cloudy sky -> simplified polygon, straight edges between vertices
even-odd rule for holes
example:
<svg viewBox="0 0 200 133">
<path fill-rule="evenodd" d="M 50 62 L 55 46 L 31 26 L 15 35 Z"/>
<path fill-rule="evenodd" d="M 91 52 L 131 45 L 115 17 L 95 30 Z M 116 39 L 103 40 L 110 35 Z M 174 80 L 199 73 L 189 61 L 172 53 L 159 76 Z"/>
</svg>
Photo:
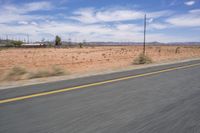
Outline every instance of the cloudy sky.
<svg viewBox="0 0 200 133">
<path fill-rule="evenodd" d="M 148 18 L 147 21 L 147 39 L 149 42 L 154 41 L 167 42 L 200 41 L 200 0 L 0 0 L 0 37 L 4 39 L 7 34 L 9 38 L 18 39 L 24 39 L 28 33 L 31 40 L 36 41 L 44 39 L 47 40 L 53 40 L 56 34 L 57 35 L 61 36 L 63 40 L 68 40 L 69 37 L 74 41 L 80 41 L 84 40 L 91 41 L 121 41 L 126 42 L 133 41 L 137 42 L 143 40 L 143 22 L 144 14 L 146 13 Z"/>
</svg>

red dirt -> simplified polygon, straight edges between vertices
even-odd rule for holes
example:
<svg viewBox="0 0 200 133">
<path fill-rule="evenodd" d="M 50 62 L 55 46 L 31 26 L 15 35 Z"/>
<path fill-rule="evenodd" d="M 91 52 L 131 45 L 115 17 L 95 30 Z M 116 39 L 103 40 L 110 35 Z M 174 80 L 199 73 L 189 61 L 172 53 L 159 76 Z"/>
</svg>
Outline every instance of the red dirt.
<svg viewBox="0 0 200 133">
<path fill-rule="evenodd" d="M 66 70 L 70 73 L 80 73 L 92 71 L 99 71 L 118 68 L 125 67 L 132 65 L 133 61 L 142 51 L 142 46 L 99 46 L 97 47 L 71 48 L 20 48 L 0 49 L 0 70 L 1 74 L 9 70 L 15 66 L 19 66 L 24 67 L 29 70 L 42 69 L 48 69 L 52 66 L 58 66 Z M 147 46 L 147 55 L 152 58 L 154 62 L 168 61 L 192 58 L 196 57 L 200 57 L 200 47 L 194 46 Z M 177 54 L 176 51 L 177 47 L 178 49 Z"/>
</svg>

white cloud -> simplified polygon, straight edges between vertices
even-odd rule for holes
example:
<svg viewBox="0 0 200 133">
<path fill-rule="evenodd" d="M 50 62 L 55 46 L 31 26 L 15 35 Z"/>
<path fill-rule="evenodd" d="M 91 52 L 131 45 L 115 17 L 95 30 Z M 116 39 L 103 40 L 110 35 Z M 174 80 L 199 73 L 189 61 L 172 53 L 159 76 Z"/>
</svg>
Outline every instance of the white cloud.
<svg viewBox="0 0 200 133">
<path fill-rule="evenodd" d="M 169 24 L 161 23 L 153 23 L 149 24 L 149 27 L 147 27 L 151 30 L 156 30 L 154 29 L 159 30 L 165 29 L 170 27 L 170 25 Z"/>
<path fill-rule="evenodd" d="M 123 9 L 112 9 L 96 10 L 92 8 L 83 8 L 85 9 L 81 9 L 73 13 L 75 14 L 69 18 L 76 20 L 77 20 L 83 23 L 93 23 L 108 22 L 123 21 L 134 20 L 143 19 L 144 17 L 145 12 L 137 10 Z M 157 18 L 170 15 L 173 12 L 169 11 L 160 11 L 156 12 L 147 12 L 147 16 L 153 18 Z"/>
<path fill-rule="evenodd" d="M 33 11 L 44 10 L 48 10 L 52 8 L 53 7 L 50 2 L 44 1 L 40 1 L 42 2 L 34 2 L 25 4 L 22 6 L 22 10 L 20 7 L 21 11 L 22 11 L 26 13 L 27 12 Z"/>
<path fill-rule="evenodd" d="M 134 20 L 143 18 L 144 14 L 143 13 L 139 11 L 127 10 L 113 10 L 115 11 L 109 10 L 108 10 L 101 12 L 101 11 L 96 13 L 96 16 L 95 16 L 98 20 L 106 22 L 113 21 L 119 21 L 130 20 Z"/>
<path fill-rule="evenodd" d="M 95 10 L 92 8 L 84 8 L 86 9 L 81 9 L 77 11 L 74 12 L 74 16 L 68 17 L 71 19 L 77 20 L 84 23 L 94 23 L 98 21 L 96 17 L 95 19 Z"/>
<path fill-rule="evenodd" d="M 189 13 L 198 14 L 200 14 L 200 9 L 192 9 L 194 10 L 190 10 Z"/>
<path fill-rule="evenodd" d="M 39 24 L 33 21 L 29 24 L 31 24 L 37 26 Z"/>
<path fill-rule="evenodd" d="M 8 5 L 4 5 L 2 9 L 0 10 L 2 11 L 6 11 L 8 13 L 25 14 L 29 12 L 41 10 L 49 10 L 54 7 L 52 5 L 50 2 L 42 1 L 40 2 L 35 2 L 22 4 L 18 5 L 14 5 L 10 4 Z"/>
<path fill-rule="evenodd" d="M 163 10 L 163 11 L 149 12 L 145 13 L 147 14 L 147 18 L 155 18 L 166 17 L 171 15 L 175 12 L 168 10 Z"/>
<path fill-rule="evenodd" d="M 195 4 L 195 1 L 193 0 L 191 0 L 184 3 L 184 4 L 188 6 L 191 6 Z"/>
<path fill-rule="evenodd" d="M 24 25 L 14 26 L 16 25 L 9 26 L 5 24 L 0 24 L 1 29 L 0 34 L 1 35 L 7 33 L 11 33 L 14 35 L 24 34 L 24 38 L 26 38 L 26 36 L 27 32 L 30 36 L 31 41 L 32 40 L 36 40 L 40 41 L 43 37 L 47 40 L 53 40 L 55 36 L 56 35 L 60 35 L 62 38 L 62 40 L 67 40 L 69 36 L 69 34 L 72 34 L 71 38 L 72 40 L 81 41 L 85 39 L 88 41 L 115 41 L 113 42 L 130 41 L 141 42 L 143 39 L 143 25 L 129 24 L 125 24 L 121 23 L 112 25 L 102 24 L 93 24 L 87 25 L 89 24 L 72 23 L 60 22 L 54 21 L 52 22 L 48 21 L 50 22 L 45 22 L 39 25 Z M 163 42 L 176 41 L 181 41 L 181 38 L 171 36 L 159 33 L 148 33 L 147 36 L 147 40 L 150 41 L 159 41 Z M 155 28 L 159 29 L 166 28 L 161 24 L 153 24 L 155 25 L 150 24 L 148 28 Z M 182 38 L 182 40 L 184 39 L 186 38 Z"/>
<path fill-rule="evenodd" d="M 45 19 L 50 16 L 34 15 L 29 15 L 28 13 L 33 11 L 44 10 L 50 10 L 52 7 L 51 3 L 47 2 L 46 2 L 40 1 L 42 2 L 34 2 L 25 4 L 17 5 L 7 5 L 1 6 L 0 11 L 0 18 L 4 18 L 2 19 L 0 19 L 0 23 L 8 23 L 17 22 L 19 23 L 23 21 L 29 21 L 34 20 Z"/>
<path fill-rule="evenodd" d="M 148 23 L 152 23 L 154 20 L 155 19 L 151 18 L 147 20 Z"/>
<path fill-rule="evenodd" d="M 199 18 L 200 14 L 200 10 L 198 9 L 196 10 L 192 10 L 185 14 L 179 15 L 174 16 L 169 18 L 168 20 L 167 18 L 167 22 L 171 24 L 176 26 L 187 27 L 199 27 L 200 25 L 200 16 Z"/>
<path fill-rule="evenodd" d="M 18 24 L 27 25 L 29 23 L 26 21 L 19 21 Z"/>
<path fill-rule="evenodd" d="M 102 9 L 98 10 L 93 8 L 88 8 L 80 9 L 75 12 L 73 12 L 71 16 L 64 14 L 62 17 L 68 18 L 64 20 L 56 20 L 55 17 L 57 16 L 51 16 L 38 14 L 32 15 L 28 13 L 40 10 L 50 10 L 55 8 L 51 3 L 47 2 L 35 2 L 31 3 L 19 5 L 7 5 L 0 9 L 0 18 L 5 18 L 0 20 L 0 35 L 6 34 L 21 35 L 25 36 L 29 33 L 31 40 L 38 40 L 40 41 L 43 37 L 47 40 L 53 40 L 55 35 L 60 35 L 63 40 L 67 40 L 71 33 L 72 40 L 81 41 L 85 39 L 89 41 L 134 41 L 138 42 L 143 40 L 143 22 L 144 14 L 146 13 L 149 21 L 148 26 L 148 30 L 154 31 L 155 30 L 160 30 L 168 28 L 169 24 L 159 22 L 158 18 L 171 16 L 172 12 L 167 10 L 165 11 L 145 12 L 140 10 L 121 8 L 112 8 Z M 200 12 L 197 8 L 196 10 L 192 10 L 186 14 L 178 16 L 171 17 L 167 20 L 171 24 L 180 26 L 179 18 L 184 23 L 183 19 L 186 15 L 190 16 L 190 19 L 197 19 L 200 17 L 196 17 L 200 14 Z M 178 39 L 172 36 L 161 34 L 157 34 L 150 32 L 152 33 L 148 33 L 148 41 L 161 41 L 165 42 L 168 40 L 177 41 Z M 141 25 L 135 21 L 131 21 L 130 23 L 123 21 L 128 21 L 131 20 L 141 20 Z M 73 21 L 68 21 L 69 19 L 73 20 L 77 20 L 77 22 Z M 196 22 L 189 22 L 197 24 L 200 21 Z"/>
<path fill-rule="evenodd" d="M 122 31 L 126 31 L 139 32 L 143 31 L 143 26 L 138 25 L 134 24 L 115 24 L 117 25 L 113 25 L 115 26 L 117 30 Z"/>
</svg>

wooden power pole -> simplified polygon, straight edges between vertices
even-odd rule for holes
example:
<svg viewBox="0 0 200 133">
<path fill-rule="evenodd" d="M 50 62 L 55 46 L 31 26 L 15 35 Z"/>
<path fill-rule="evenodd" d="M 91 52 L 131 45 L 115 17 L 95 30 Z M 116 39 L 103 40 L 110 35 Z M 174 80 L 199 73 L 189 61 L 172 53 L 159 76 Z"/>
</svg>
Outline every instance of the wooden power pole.
<svg viewBox="0 0 200 133">
<path fill-rule="evenodd" d="M 145 13 L 144 20 L 144 38 L 143 49 L 143 53 L 145 56 L 146 50 L 146 15 Z"/>
</svg>

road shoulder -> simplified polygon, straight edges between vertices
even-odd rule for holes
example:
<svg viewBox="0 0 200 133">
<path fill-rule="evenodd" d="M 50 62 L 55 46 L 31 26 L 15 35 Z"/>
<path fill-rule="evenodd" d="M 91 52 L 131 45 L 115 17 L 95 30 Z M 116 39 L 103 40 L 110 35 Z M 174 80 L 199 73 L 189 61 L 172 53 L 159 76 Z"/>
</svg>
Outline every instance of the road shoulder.
<svg viewBox="0 0 200 133">
<path fill-rule="evenodd" d="M 3 90 L 8 89 L 12 89 L 16 88 L 29 86 L 42 84 L 46 84 L 54 82 L 63 81 L 72 80 L 82 78 L 88 78 L 94 76 L 98 76 L 122 72 L 137 70 L 150 68 L 159 66 L 172 65 L 176 64 L 185 63 L 193 61 L 197 61 L 200 60 L 200 58 L 192 58 L 194 59 L 179 60 L 166 62 L 156 63 L 144 65 L 137 65 L 129 66 L 125 68 L 121 68 L 110 70 L 98 72 L 94 72 L 78 74 L 64 75 L 66 76 L 49 77 L 41 78 L 25 80 L 16 81 L 6 82 L 2 82 L 0 85 L 0 91 Z"/>
</svg>

